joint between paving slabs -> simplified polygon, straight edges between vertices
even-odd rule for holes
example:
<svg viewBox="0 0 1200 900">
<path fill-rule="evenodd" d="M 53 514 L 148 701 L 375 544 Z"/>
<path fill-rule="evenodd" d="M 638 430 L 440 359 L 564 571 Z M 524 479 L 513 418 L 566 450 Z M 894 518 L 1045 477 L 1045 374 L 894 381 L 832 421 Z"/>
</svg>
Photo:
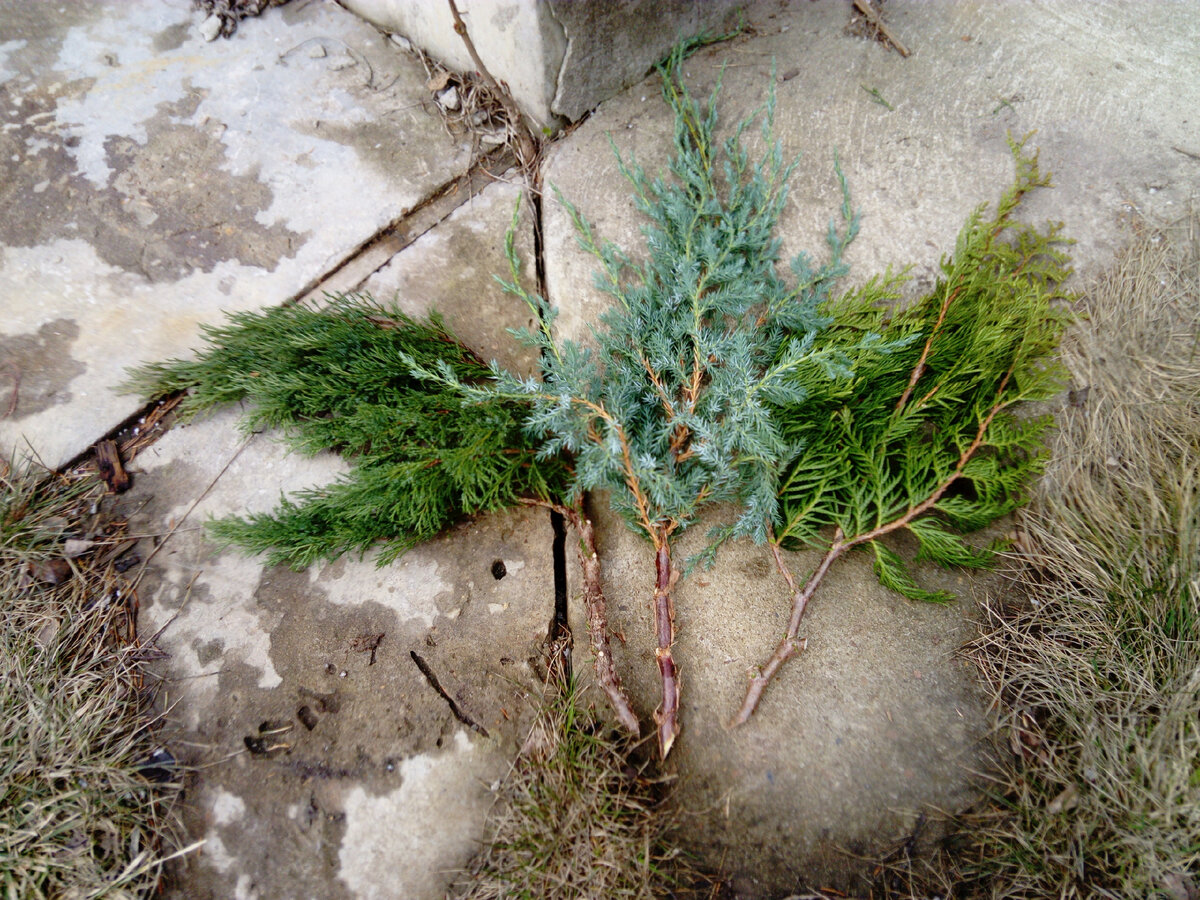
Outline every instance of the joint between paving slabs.
<svg viewBox="0 0 1200 900">
<path fill-rule="evenodd" d="M 338 263 L 279 305 L 285 307 L 304 302 L 321 303 L 327 294 L 352 292 L 361 289 L 368 279 L 387 264 L 392 258 L 446 219 L 471 199 L 485 186 L 498 177 L 493 170 L 503 173 L 511 170 L 514 161 L 509 153 L 480 160 L 466 173 L 444 184 L 415 207 L 367 239 Z M 108 441 L 117 441 L 123 463 L 127 462 L 170 430 L 174 421 L 168 414 L 184 398 L 182 393 L 148 401 L 61 466 L 60 471 L 70 471 L 95 463 L 96 448 Z"/>
<path fill-rule="evenodd" d="M 487 184 L 499 179 L 515 166 L 515 159 L 509 151 L 478 159 L 466 173 L 448 181 L 420 202 L 366 240 L 332 268 L 313 280 L 281 305 L 288 306 L 306 302 L 321 302 L 327 294 L 348 293 L 361 289 L 368 279 L 389 263 L 395 255 L 410 246 L 476 196 Z"/>
<path fill-rule="evenodd" d="M 548 514 L 553 535 L 551 551 L 554 583 L 554 605 L 548 628 L 546 646 L 550 671 L 557 670 L 568 685 L 572 678 L 572 654 L 573 636 L 569 621 L 569 600 L 566 555 L 566 521 L 560 512 L 551 509 Z M 535 283 L 538 294 L 547 298 L 545 256 L 543 202 L 540 167 L 542 159 L 535 160 L 533 171 L 528 175 L 526 188 L 533 214 L 533 242 Z"/>
</svg>

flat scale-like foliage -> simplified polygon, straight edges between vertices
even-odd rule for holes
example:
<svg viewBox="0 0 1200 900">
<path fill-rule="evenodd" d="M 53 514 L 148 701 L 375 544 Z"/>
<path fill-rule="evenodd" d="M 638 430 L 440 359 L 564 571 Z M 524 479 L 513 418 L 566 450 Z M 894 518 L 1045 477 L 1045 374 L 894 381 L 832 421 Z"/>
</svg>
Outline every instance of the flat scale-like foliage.
<svg viewBox="0 0 1200 900">
<path fill-rule="evenodd" d="M 1012 218 L 1023 194 L 1048 182 L 1021 144 L 1012 144 L 1019 175 L 990 219 L 982 206 L 968 220 L 934 290 L 905 306 L 899 299 L 900 279 L 877 279 L 825 306 L 832 322 L 821 338 L 830 349 L 842 347 L 853 360 L 853 376 L 835 380 L 795 375 L 809 389 L 806 403 L 777 406 L 773 413 L 787 439 L 804 447 L 779 485 L 782 514 L 776 536 L 785 548 L 824 545 L 827 528 L 836 527 L 847 540 L 870 533 L 906 516 L 903 526 L 918 540 L 919 557 L 949 566 L 987 566 L 994 554 L 966 544 L 960 535 L 978 530 L 1023 504 L 1028 481 L 1039 469 L 1048 416 L 1017 418 L 1013 410 L 1019 403 L 1049 399 L 1060 387 L 1059 367 L 1050 361 L 1066 320 L 1060 285 L 1069 272 L 1056 225 L 1042 231 Z M 878 540 L 869 538 L 882 582 L 914 599 L 939 600 L 949 596 L 920 589 L 892 550 Z M 863 338 L 886 333 L 887 343 Z"/>
<path fill-rule="evenodd" d="M 781 404 L 772 411 L 784 434 L 804 447 L 779 483 L 780 519 L 775 529 L 776 560 L 793 593 L 789 625 L 770 659 L 752 678 L 734 724 L 745 722 L 755 709 L 768 682 L 802 644 L 796 635 L 804 612 L 831 565 L 851 550 L 870 548 L 880 583 L 915 600 L 944 601 L 948 593 L 923 589 L 912 576 L 909 564 L 886 540 L 904 530 L 917 540 L 917 558 L 953 567 L 987 567 L 997 547 L 975 547 L 964 538 L 1022 505 L 1029 480 L 1040 470 L 1048 416 L 1019 419 L 1014 412 L 1020 403 L 1047 399 L 1060 388 L 1060 370 L 1052 358 L 1067 320 L 1061 285 L 1070 272 L 1057 224 L 1038 229 L 1013 217 L 1025 194 L 1050 182 L 1021 142 L 1012 144 L 1018 175 L 990 218 L 982 206 L 969 217 L 933 291 L 904 306 L 899 300 L 900 278 L 881 278 L 824 306 L 833 321 L 822 336 L 830 348 L 845 347 L 854 368 L 849 378 L 828 380 L 797 370 L 793 376 L 810 388 L 805 404 Z M 798 587 L 778 548 L 822 547 L 824 555 L 806 582 Z"/>
</svg>

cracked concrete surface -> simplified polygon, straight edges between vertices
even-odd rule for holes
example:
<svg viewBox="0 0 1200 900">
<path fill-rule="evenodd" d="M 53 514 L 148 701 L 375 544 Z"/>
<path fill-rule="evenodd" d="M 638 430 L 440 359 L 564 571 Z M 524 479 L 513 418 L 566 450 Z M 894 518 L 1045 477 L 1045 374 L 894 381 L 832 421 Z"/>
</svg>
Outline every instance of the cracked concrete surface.
<svg viewBox="0 0 1200 900">
<path fill-rule="evenodd" d="M 195 30 L 188 0 L 137 0 L 116 4 L 74 4 L 59 11 L 14 1 L 0 4 L 5 39 L 0 45 L 0 203 L 19 212 L 0 221 L 0 293 L 5 303 L 0 345 L 18 348 L 0 367 L 0 393 L 13 398 L 12 411 L 0 421 L 0 451 L 35 449 L 48 464 L 60 465 L 139 408 L 137 401 L 116 392 L 128 366 L 187 352 L 200 324 L 218 321 L 227 310 L 260 308 L 292 297 L 467 167 L 470 148 L 447 134 L 438 118 L 422 103 L 424 71 L 369 26 L 330 2 L 296 3 L 226 40 L 207 45 Z M 49 341 L 59 350 L 55 373 L 48 375 L 25 363 L 21 349 Z"/>
<path fill-rule="evenodd" d="M 188 832 L 208 842 L 172 869 L 167 897 L 341 898 L 439 897 L 453 871 L 466 865 L 479 843 L 494 786 L 523 739 L 539 692 L 537 660 L 553 594 L 550 526 L 544 514 L 527 510 L 468 523 L 380 569 L 373 558 L 346 558 L 299 573 L 216 548 L 198 527 L 207 517 L 269 509 L 282 493 L 330 480 L 345 468 L 335 455 L 297 459 L 269 435 L 239 436 L 235 410 L 226 410 L 168 434 L 135 461 L 136 488 L 123 501 L 138 510 L 133 523 L 141 533 L 175 533 L 163 543 L 141 584 L 141 628 L 169 652 L 166 702 L 175 704 L 176 739 L 189 763 L 214 763 L 189 779 L 184 814 Z M 468 730 L 427 683 L 409 655 L 419 653 L 460 706 L 488 732 L 487 738 Z M 195 509 L 175 498 L 199 496 L 212 487 Z"/>
<path fill-rule="evenodd" d="M 139 407 L 113 391 L 127 365 L 189 352 L 200 325 L 231 311 L 282 303 L 324 280 L 369 241 L 378 253 L 398 221 L 468 169 L 468 151 L 429 112 L 421 67 L 333 3 L 300 0 L 244 24 L 233 40 L 203 44 L 186 0 L 31 4 L 0 0 L 0 196 L 13 211 L 0 226 L 0 446 L 27 447 L 52 464 L 71 458 Z M 201 529 L 206 517 L 271 509 L 282 494 L 336 479 L 347 463 L 332 455 L 292 455 L 274 434 L 241 435 L 231 408 L 174 429 L 130 463 L 136 487 L 121 498 L 151 560 L 139 591 L 144 635 L 162 629 L 163 671 L 186 762 L 203 765 L 187 783 L 186 825 L 206 846 L 172 868 L 168 897 L 436 898 L 474 850 L 495 784 L 524 734 L 540 686 L 533 662 L 552 607 L 551 529 L 544 515 L 525 510 L 466 523 L 385 568 L 351 558 L 296 574 L 215 546 Z M 915 290 L 927 284 L 966 214 L 1007 186 L 1012 171 L 1004 136 L 1030 131 L 1059 187 L 1035 197 L 1028 215 L 1065 220 L 1081 283 L 1106 267 L 1137 214 L 1168 217 L 1194 198 L 1200 183 L 1195 109 L 1200 109 L 1200 25 L 1168 3 L 889 3 L 889 23 L 914 51 L 908 60 L 846 32 L 844 2 L 752 4 L 749 36 L 697 52 L 686 69 L 701 94 L 727 63 L 720 111 L 727 123 L 762 102 L 774 62 L 784 152 L 803 153 L 781 229 L 785 253 L 815 247 L 837 200 L 831 160 L 838 149 L 863 219 L 863 235 L 849 253 L 853 281 L 910 262 Z M 683 732 L 671 758 L 692 849 L 712 868 L 724 865 L 739 898 L 783 896 L 817 884 L 858 885 L 847 851 L 867 855 L 908 834 L 921 808 L 955 808 L 974 796 L 967 770 L 981 763 L 984 704 L 953 651 L 971 631 L 974 597 L 991 586 L 942 575 L 964 598 L 951 609 L 915 606 L 880 589 L 860 559 L 834 572 L 804 625 L 809 649 L 789 663 L 747 728 L 725 731 L 750 665 L 763 659 L 786 613 L 786 593 L 761 550 L 739 545 L 679 586 L 677 656 L 684 678 Z M 500 182 L 449 197 L 457 209 L 389 259 L 380 258 L 352 281 L 416 314 L 436 306 L 482 355 L 530 372 L 536 360 L 502 333 L 527 323 L 527 309 L 494 286 L 518 188 Z M 608 147 L 608 136 L 652 171 L 664 162 L 672 125 L 653 77 L 608 102 L 548 151 L 544 174 L 594 222 L 598 235 L 637 249 L 639 224 Z M 658 699 L 648 631 L 651 573 L 644 549 L 594 498 L 613 621 L 628 639 L 613 646 L 637 709 L 647 720 Z M 561 208 L 547 201 L 541 222 L 548 289 L 566 333 L 584 337 L 604 305 Z M 457 702 L 491 733 L 486 739 L 457 721 L 411 661 L 418 652 Z M 531 204 L 526 204 L 516 240 L 527 272 L 534 271 Z M 576 609 L 577 669 L 590 666 Z"/>
</svg>

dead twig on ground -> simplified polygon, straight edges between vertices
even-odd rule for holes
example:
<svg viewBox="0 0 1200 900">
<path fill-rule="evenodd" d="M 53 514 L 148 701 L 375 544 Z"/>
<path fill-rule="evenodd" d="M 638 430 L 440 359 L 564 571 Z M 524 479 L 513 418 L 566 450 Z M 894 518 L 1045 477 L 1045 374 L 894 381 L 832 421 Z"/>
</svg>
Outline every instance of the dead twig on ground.
<svg viewBox="0 0 1200 900">
<path fill-rule="evenodd" d="M 416 665 L 433 689 L 445 700 L 456 719 L 484 737 L 489 737 L 488 731 L 461 708 L 442 686 L 429 664 L 415 651 L 410 651 L 410 655 Z"/>
<path fill-rule="evenodd" d="M 878 11 L 871 5 L 870 0 L 853 0 L 853 6 L 867 21 L 875 33 L 876 37 L 891 45 L 901 56 L 906 58 L 910 55 L 910 51 L 893 33 L 883 21 Z"/>
<path fill-rule="evenodd" d="M 461 37 L 478 73 L 504 108 L 510 129 L 511 140 L 520 164 L 532 180 L 536 179 L 537 165 L 540 153 L 540 143 L 527 124 L 523 114 L 507 89 L 498 82 L 486 67 L 476 48 L 454 0 L 447 0 L 454 22 L 454 30 Z"/>
</svg>

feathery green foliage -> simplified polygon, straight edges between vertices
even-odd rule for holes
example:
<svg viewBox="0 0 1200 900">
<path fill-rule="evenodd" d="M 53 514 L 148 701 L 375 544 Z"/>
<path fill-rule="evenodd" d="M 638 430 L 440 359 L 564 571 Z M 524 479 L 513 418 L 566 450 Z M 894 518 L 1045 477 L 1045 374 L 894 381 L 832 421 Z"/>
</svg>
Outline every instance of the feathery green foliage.
<svg viewBox="0 0 1200 900">
<path fill-rule="evenodd" d="M 1013 218 L 1024 194 L 1049 182 L 1020 142 L 1011 144 L 1018 174 L 990 219 L 982 206 L 971 215 L 933 290 L 906 306 L 899 305 L 900 278 L 880 278 L 824 307 L 832 322 L 821 338 L 830 351 L 842 350 L 853 362 L 852 378 L 816 378 L 811 365 L 792 376 L 808 390 L 805 404 L 777 404 L 771 412 L 787 441 L 804 447 L 780 483 L 782 522 L 776 536 L 785 548 L 825 545 L 827 528 L 836 527 L 846 542 L 888 530 L 897 522 L 917 539 L 920 558 L 947 566 L 986 567 L 994 554 L 966 544 L 961 535 L 978 530 L 1023 504 L 1030 479 L 1039 469 L 1048 417 L 1017 418 L 1012 411 L 1018 403 L 1048 399 L 1061 385 L 1060 369 L 1051 360 L 1066 321 L 1061 284 L 1070 271 L 1056 224 L 1040 230 Z M 881 582 L 913 599 L 944 600 L 948 595 L 919 589 L 898 554 L 869 536 Z"/>
<path fill-rule="evenodd" d="M 831 222 L 827 239 L 831 259 L 819 266 L 805 253 L 793 260 L 790 285 L 778 274 L 779 242 L 774 230 L 786 199 L 790 169 L 773 134 L 774 95 L 722 142 L 716 137 L 718 87 L 704 105 L 691 98 L 679 70 L 685 51 L 681 46 L 660 69 L 664 97 L 675 115 L 674 155 L 669 164 L 671 178 L 653 177 L 617 153 L 620 169 L 634 189 L 635 205 L 652 223 L 644 229 L 648 259 L 640 263 L 613 244 L 596 239 L 588 222 L 561 196 L 577 230 L 580 245 L 601 263 L 596 285 L 615 300 L 593 333 L 596 349 L 553 337 L 554 309 L 521 287 L 516 258 L 511 253 L 512 279 L 502 284 L 538 314 L 542 330 L 519 335 L 543 351 L 543 379 L 522 381 L 497 369 L 497 394 L 532 400 L 529 428 L 541 439 L 543 455 L 570 453 L 575 461 L 575 490 L 607 489 L 615 507 L 633 527 L 655 540 L 682 532 L 709 503 L 735 501 L 745 510 L 734 531 L 764 542 L 776 513 L 778 473 L 800 449 L 784 437 L 770 411 L 771 405 L 803 404 L 809 388 L 789 375 L 799 367 L 818 370 L 823 380 L 849 373 L 849 360 L 842 348 L 826 348 L 817 338 L 830 321 L 819 309 L 846 268 L 841 255 L 858 230 L 840 169 L 834 165 L 844 194 L 842 232 Z M 740 139 L 759 118 L 767 152 L 752 163 Z"/>
<path fill-rule="evenodd" d="M 211 529 L 219 537 L 297 568 L 381 543 L 380 566 L 417 543 L 430 539 L 463 515 L 512 507 L 520 498 L 556 496 L 566 482 L 567 465 L 558 459 L 540 458 L 523 428 L 526 409 L 501 397 L 467 404 L 460 391 L 413 377 L 409 364 L 441 365 L 468 385 L 489 378 L 491 370 L 458 340 L 436 315 L 421 322 L 360 295 L 333 296 L 325 307 L 293 306 L 231 316 L 226 325 L 204 329 L 209 348 L 192 361 L 175 360 L 146 367 L 134 374 L 129 386 L 153 397 L 188 389 L 181 411 L 185 417 L 216 405 L 239 400 L 250 401 L 244 428 L 283 428 L 292 446 L 305 453 L 335 448 L 355 460 L 351 472 L 333 483 L 284 499 L 277 512 L 215 521 Z"/>
</svg>

